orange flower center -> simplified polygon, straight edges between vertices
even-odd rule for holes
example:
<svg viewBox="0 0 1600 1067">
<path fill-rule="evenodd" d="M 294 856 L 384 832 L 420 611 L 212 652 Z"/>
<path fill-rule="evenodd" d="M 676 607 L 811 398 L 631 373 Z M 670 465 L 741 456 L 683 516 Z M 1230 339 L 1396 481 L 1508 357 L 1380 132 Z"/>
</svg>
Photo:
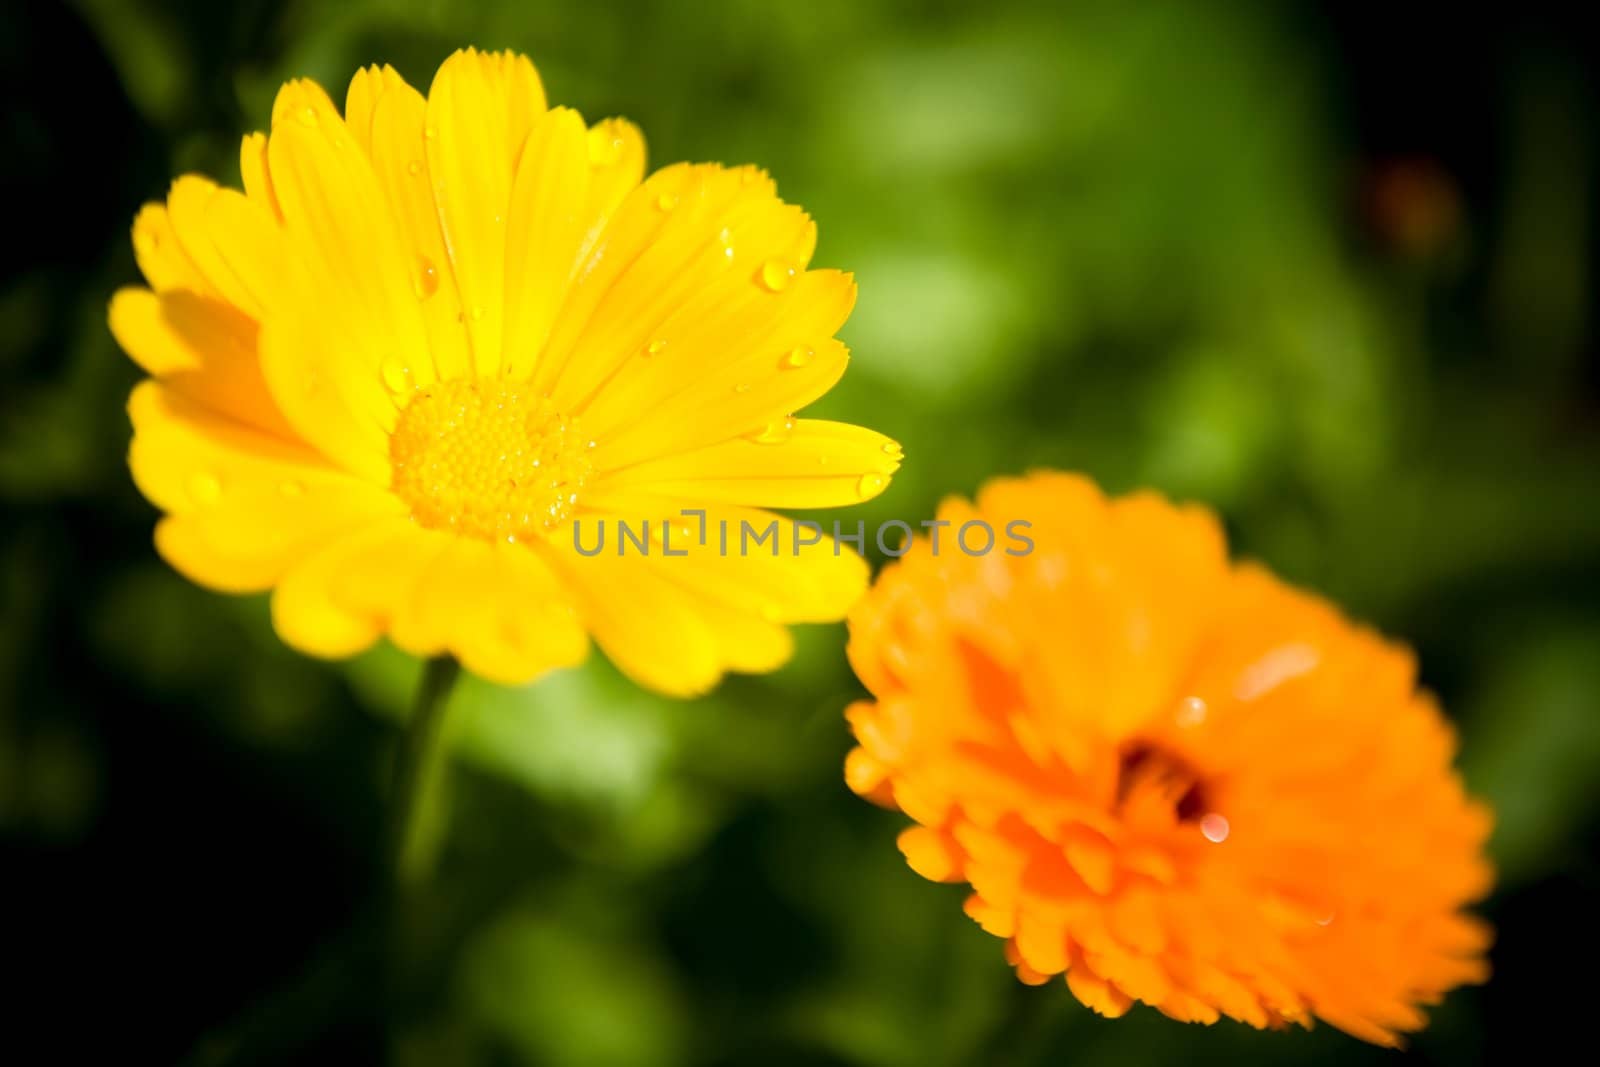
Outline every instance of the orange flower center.
<svg viewBox="0 0 1600 1067">
<path fill-rule="evenodd" d="M 584 438 L 576 420 L 555 410 L 547 398 L 531 391 L 525 383 L 486 379 L 441 382 L 417 391 L 401 413 L 390 440 L 393 491 L 409 505 L 416 520 L 425 526 L 497 541 L 512 541 L 549 530 L 568 518 L 594 468 L 589 453 L 593 443 Z"/>
<path fill-rule="evenodd" d="M 1206 786 L 1199 772 L 1181 757 L 1158 746 L 1142 742 L 1134 742 L 1124 746 L 1120 754 L 1115 807 L 1122 814 L 1169 811 L 1178 822 L 1201 820 L 1210 813 L 1210 800 Z"/>
</svg>

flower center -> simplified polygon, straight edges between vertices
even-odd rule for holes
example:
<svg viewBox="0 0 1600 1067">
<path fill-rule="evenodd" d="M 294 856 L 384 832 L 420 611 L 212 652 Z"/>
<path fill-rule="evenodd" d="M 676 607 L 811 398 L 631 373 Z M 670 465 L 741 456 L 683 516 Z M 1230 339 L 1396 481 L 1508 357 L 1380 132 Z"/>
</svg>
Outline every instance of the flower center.
<svg viewBox="0 0 1600 1067">
<path fill-rule="evenodd" d="M 554 528 L 570 515 L 593 468 L 589 453 L 592 443 L 584 439 L 576 420 L 554 409 L 547 398 L 534 393 L 522 382 L 487 380 L 441 382 L 416 392 L 400 415 L 390 440 L 392 487 L 422 525 L 497 541 L 512 541 Z"/>
<path fill-rule="evenodd" d="M 1208 792 L 1198 772 L 1180 757 L 1159 747 L 1142 742 L 1134 742 L 1124 746 L 1119 755 L 1119 770 L 1115 807 L 1120 811 L 1147 804 L 1170 809 L 1179 822 L 1189 822 L 1206 816 L 1210 806 Z"/>
</svg>

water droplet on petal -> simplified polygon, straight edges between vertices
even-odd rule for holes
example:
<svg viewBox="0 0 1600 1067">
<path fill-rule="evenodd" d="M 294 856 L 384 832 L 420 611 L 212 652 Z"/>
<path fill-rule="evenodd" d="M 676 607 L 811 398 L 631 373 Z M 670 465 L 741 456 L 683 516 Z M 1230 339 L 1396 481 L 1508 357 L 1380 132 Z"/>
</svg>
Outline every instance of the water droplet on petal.
<svg viewBox="0 0 1600 1067">
<path fill-rule="evenodd" d="M 416 271 L 413 277 L 413 287 L 414 293 L 419 300 L 424 300 L 432 296 L 437 290 L 439 283 L 438 275 L 433 263 L 427 257 L 421 257 L 418 262 Z"/>
<path fill-rule="evenodd" d="M 1229 837 L 1230 827 L 1228 820 L 1223 816 L 1217 813 L 1207 813 L 1200 821 L 1200 828 L 1203 835 L 1209 841 L 1216 843 L 1222 843 Z"/>
<path fill-rule="evenodd" d="M 1180 727 L 1193 727 L 1201 725 L 1207 717 L 1208 709 L 1206 702 L 1201 698 L 1190 696 L 1181 701 L 1177 714 L 1177 722 Z"/>
<path fill-rule="evenodd" d="M 614 164 L 621 155 L 623 140 L 603 124 L 590 129 L 588 137 L 588 149 L 590 162 L 593 167 L 604 167 Z"/>
<path fill-rule="evenodd" d="M 759 274 L 759 280 L 763 287 L 772 292 L 779 292 L 786 288 L 792 280 L 795 274 L 795 266 L 781 259 L 772 259 L 764 263 Z"/>
<path fill-rule="evenodd" d="M 317 125 L 317 115 L 316 111 L 313 107 L 308 105 L 301 110 L 300 119 L 303 124 L 309 127 L 313 127 Z"/>
<path fill-rule="evenodd" d="M 816 353 L 814 348 L 810 346 L 798 346 L 785 355 L 780 362 L 781 368 L 794 369 L 804 367 L 814 360 Z"/>
<path fill-rule="evenodd" d="M 881 475 L 874 473 L 869 473 L 861 477 L 858 482 L 856 488 L 858 496 L 863 499 L 870 497 L 881 491 L 886 484 L 886 479 Z"/>
<path fill-rule="evenodd" d="M 647 357 L 657 355 L 667 348 L 668 342 L 663 339 L 658 339 L 649 343 L 645 348 L 644 353 Z"/>
<path fill-rule="evenodd" d="M 749 383 L 739 383 L 734 386 L 734 392 L 741 395 L 749 392 L 752 387 Z"/>
<path fill-rule="evenodd" d="M 419 175 L 422 170 L 422 164 L 420 160 L 412 160 L 408 165 L 408 173 L 413 176 Z"/>
<path fill-rule="evenodd" d="M 664 212 L 670 212 L 679 204 L 679 198 L 677 194 L 669 192 L 662 192 L 657 200 L 657 204 L 660 210 Z"/>
<path fill-rule="evenodd" d="M 793 416 L 786 417 L 770 422 L 761 430 L 756 433 L 749 435 L 747 439 L 756 444 L 769 445 L 776 445 L 784 443 L 792 438 L 795 426 L 795 420 Z"/>
<path fill-rule="evenodd" d="M 437 136 L 437 129 L 431 126 L 427 126 L 424 130 L 424 137 L 428 140 L 434 140 Z"/>
<path fill-rule="evenodd" d="M 202 472 L 191 476 L 188 487 L 190 494 L 197 504 L 206 505 L 214 502 L 221 496 L 222 488 L 220 480 L 213 474 Z"/>
<path fill-rule="evenodd" d="M 898 442 L 888 441 L 881 446 L 881 450 L 884 454 L 896 457 L 903 456 L 903 448 Z"/>
<path fill-rule="evenodd" d="M 482 320 L 485 315 L 485 309 L 481 306 L 474 306 L 471 311 L 471 316 L 474 321 Z"/>
<path fill-rule="evenodd" d="M 408 391 L 412 385 L 410 368 L 397 361 L 389 361 L 384 364 L 381 370 L 381 375 L 386 386 L 395 393 L 402 393 Z"/>
</svg>

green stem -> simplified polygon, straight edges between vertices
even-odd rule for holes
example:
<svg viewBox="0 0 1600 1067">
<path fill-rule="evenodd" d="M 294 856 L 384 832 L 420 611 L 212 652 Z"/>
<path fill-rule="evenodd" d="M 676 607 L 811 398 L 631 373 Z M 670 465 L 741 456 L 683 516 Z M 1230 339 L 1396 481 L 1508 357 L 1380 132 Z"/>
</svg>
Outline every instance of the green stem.
<svg viewBox="0 0 1600 1067">
<path fill-rule="evenodd" d="M 437 817 L 438 790 L 446 762 L 447 747 L 444 743 L 447 699 L 461 671 L 458 662 L 445 655 L 426 661 L 411 715 L 402 734 L 396 761 L 388 820 L 386 857 L 389 876 L 394 887 L 410 887 L 426 880 L 431 871 L 439 828 L 429 820 Z"/>
</svg>

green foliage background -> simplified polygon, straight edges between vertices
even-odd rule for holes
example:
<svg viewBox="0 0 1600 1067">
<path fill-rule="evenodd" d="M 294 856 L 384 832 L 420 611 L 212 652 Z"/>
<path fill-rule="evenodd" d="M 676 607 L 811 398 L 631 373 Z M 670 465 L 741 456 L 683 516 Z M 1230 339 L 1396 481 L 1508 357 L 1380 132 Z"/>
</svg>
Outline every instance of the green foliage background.
<svg viewBox="0 0 1600 1067">
<path fill-rule="evenodd" d="M 1328 1030 L 1289 1034 L 1183 1027 L 1144 1011 L 1110 1024 L 1077 1007 L 1061 987 L 1020 988 L 992 940 L 960 915 L 961 892 L 910 875 L 892 844 L 900 820 L 848 796 L 838 772 L 848 742 L 840 711 L 859 692 L 842 657 L 843 627 L 809 629 L 791 666 L 682 704 L 637 692 L 601 660 L 520 691 L 467 682 L 457 704 L 458 754 L 439 878 L 408 928 L 418 975 L 387 1038 L 336 961 L 372 914 L 372 872 L 393 733 L 418 667 L 386 649 L 339 667 L 299 659 L 272 638 L 263 601 L 210 595 L 175 577 L 148 545 L 155 514 L 128 483 L 122 405 L 136 375 L 104 329 L 104 301 L 136 276 L 126 232 L 135 209 L 187 169 L 236 181 L 238 135 L 265 124 L 279 82 L 309 74 L 337 97 L 358 64 L 388 60 L 420 87 L 455 46 L 514 47 L 534 57 L 554 101 L 641 124 L 654 161 L 759 162 L 821 222 L 818 263 L 857 272 L 852 372 L 812 413 L 866 422 L 904 442 L 908 461 L 889 493 L 848 518 L 919 520 L 989 476 L 1047 465 L 1086 470 L 1117 491 L 1145 484 L 1220 508 L 1239 549 L 1418 646 L 1426 679 L 1460 723 L 1468 782 L 1499 810 L 1496 980 L 1450 997 L 1412 1054 L 1438 1063 L 1498 1062 L 1536 1025 L 1549 1035 L 1580 1024 L 1578 993 L 1550 974 L 1593 921 L 1600 733 L 1600 507 L 1594 305 L 1596 138 L 1593 45 L 1528 8 L 1501 25 L 1463 14 L 1369 17 L 1326 5 L 956 3 L 449 3 L 418 0 L 209 4 L 84 0 L 11 6 L 0 16 L 8 247 L 0 294 L 0 917 L 5 965 L 29 992 L 0 1044 L 47 1036 L 61 1061 L 214 1062 L 252 1024 L 303 1062 L 631 1065 L 1377 1062 L 1388 1057 Z"/>
</svg>

